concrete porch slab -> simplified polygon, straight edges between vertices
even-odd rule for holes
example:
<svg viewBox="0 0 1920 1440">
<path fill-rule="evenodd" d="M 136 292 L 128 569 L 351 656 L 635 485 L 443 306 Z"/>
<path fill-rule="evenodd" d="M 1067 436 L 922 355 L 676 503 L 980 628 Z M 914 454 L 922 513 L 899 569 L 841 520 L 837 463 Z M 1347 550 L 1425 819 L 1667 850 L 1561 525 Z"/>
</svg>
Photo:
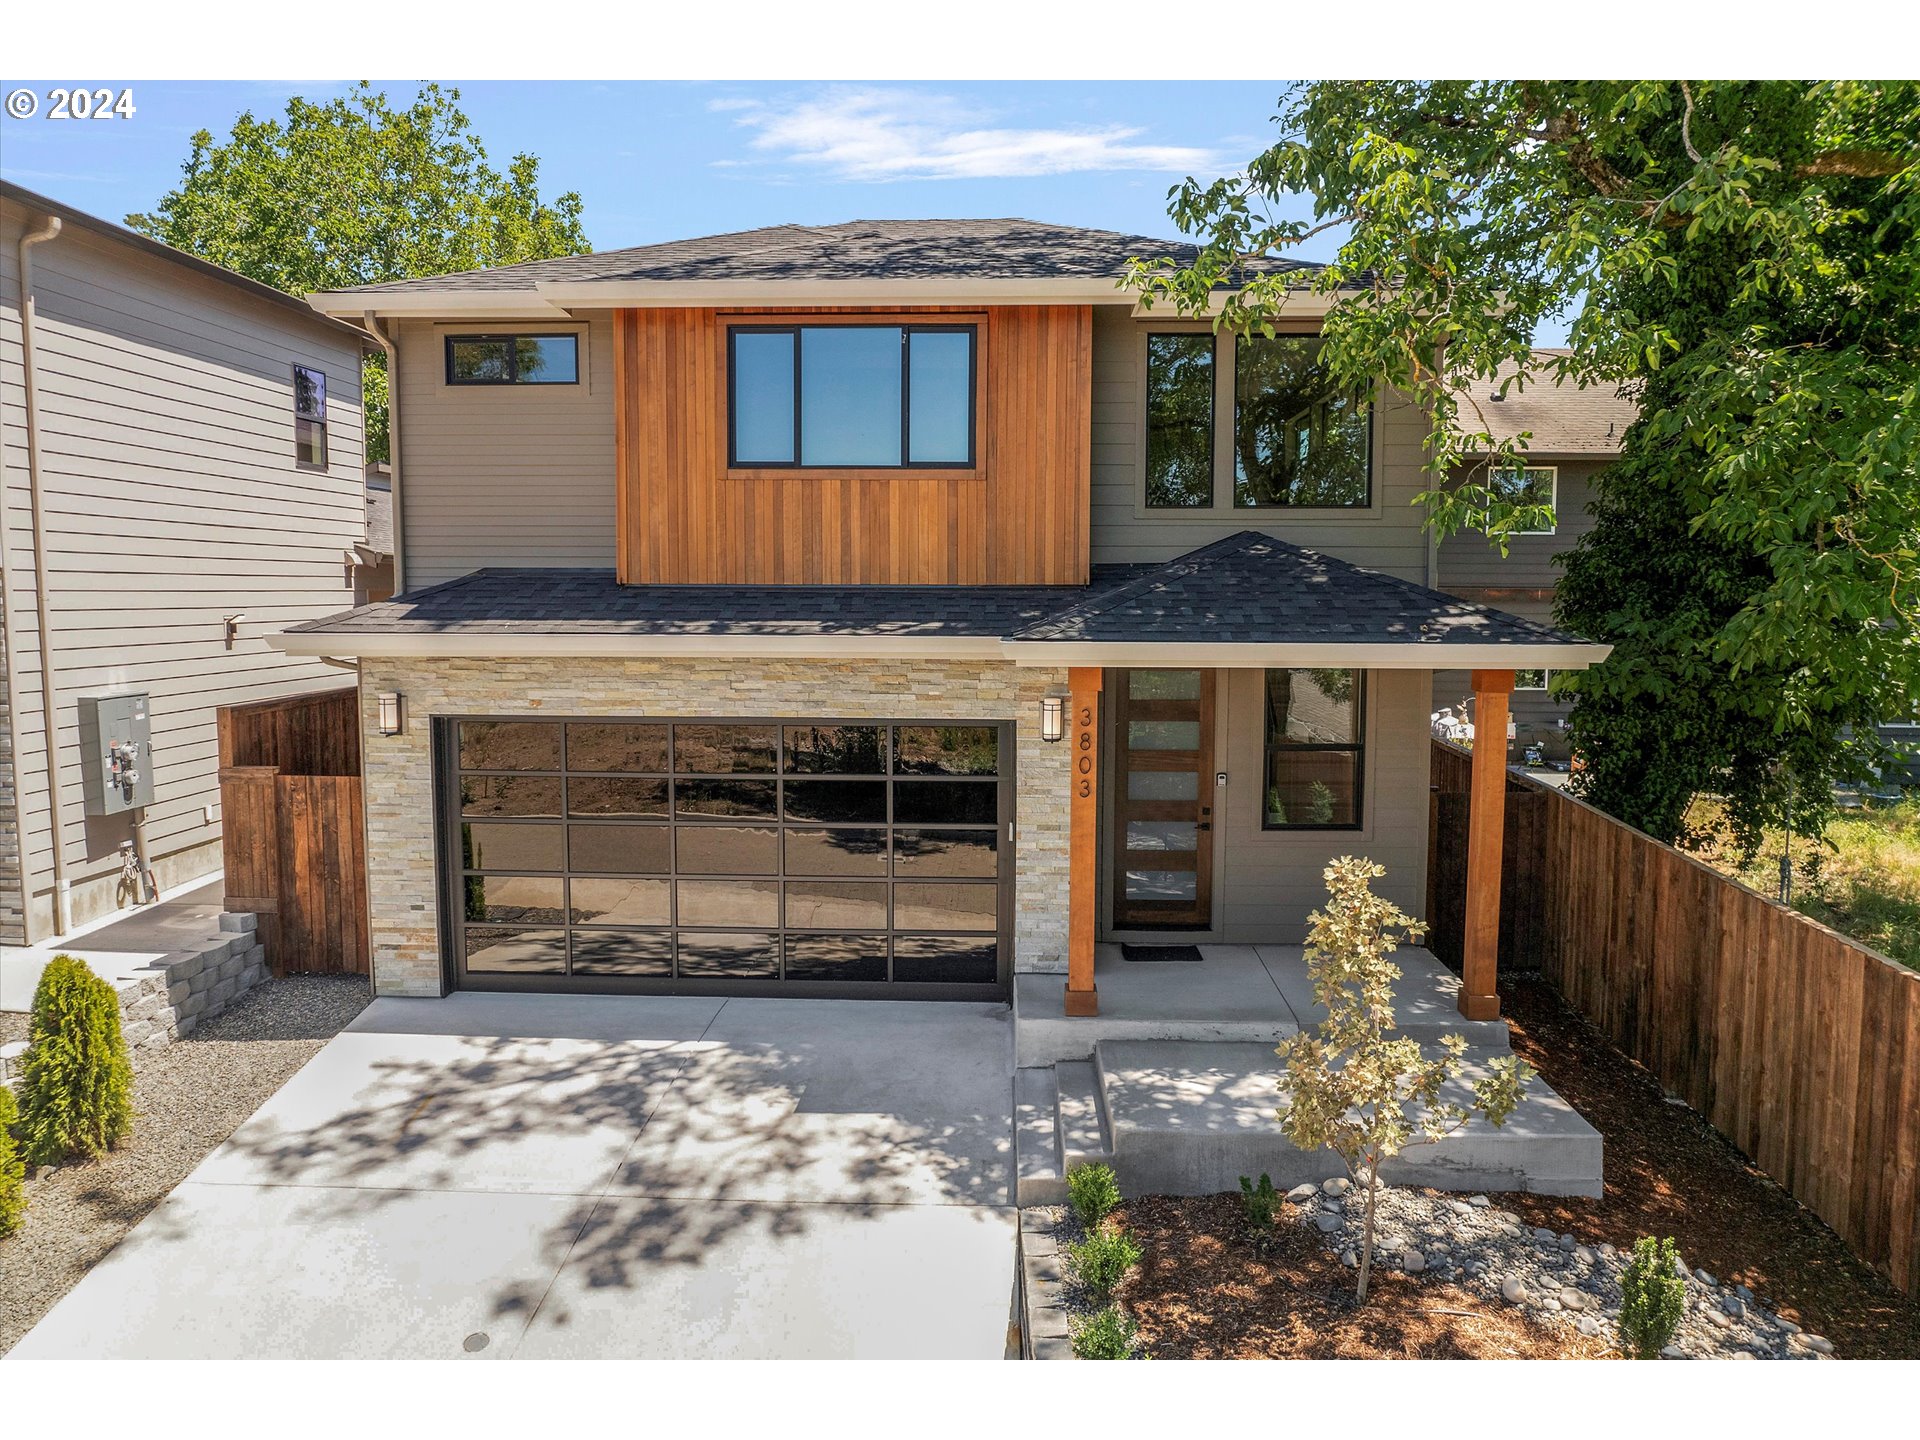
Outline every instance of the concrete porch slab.
<svg viewBox="0 0 1920 1440">
<path fill-rule="evenodd" d="M 1393 985 L 1395 1018 L 1398 1031 L 1425 1044 L 1436 1043 L 1446 1035 L 1461 1034 L 1470 1046 L 1506 1050 L 1511 1042 L 1505 1021 L 1470 1021 L 1458 1010 L 1460 980 L 1424 947 L 1403 946 L 1391 957 L 1403 976 Z M 1327 1009 L 1315 1000 L 1302 945 L 1261 945 L 1253 947 L 1299 1025 L 1307 1028 L 1325 1021 Z"/>
<path fill-rule="evenodd" d="M 1014 1002 L 1016 1063 L 1020 1068 L 1091 1059 L 1097 1041 L 1127 1039 L 1223 1040 L 1274 1043 L 1299 1029 L 1293 1012 L 1254 946 L 1201 945 L 1201 962 L 1127 962 L 1116 944 L 1097 945 L 1095 983 L 1099 993 L 1100 1013 L 1097 1017 L 1069 1019 L 1064 1012 L 1064 976 L 1027 974 L 1016 976 Z"/>
<path fill-rule="evenodd" d="M 1249 1043 L 1102 1040 L 1096 1052 L 1117 1178 L 1126 1194 L 1210 1194 L 1237 1189 L 1239 1177 L 1268 1173 L 1280 1190 L 1344 1173 L 1337 1158 L 1327 1151 L 1303 1152 L 1278 1133 L 1279 1063 L 1268 1045 Z M 1461 1191 L 1524 1191 L 1560 1195 L 1599 1195 L 1602 1187 L 1602 1136 L 1537 1078 L 1516 1113 L 1500 1128 L 1476 1120 L 1443 1141 L 1411 1147 L 1381 1171 L 1388 1183 Z M 1462 1101 L 1498 1051 L 1469 1050 L 1461 1078 L 1443 1091 L 1443 1099 Z"/>
</svg>

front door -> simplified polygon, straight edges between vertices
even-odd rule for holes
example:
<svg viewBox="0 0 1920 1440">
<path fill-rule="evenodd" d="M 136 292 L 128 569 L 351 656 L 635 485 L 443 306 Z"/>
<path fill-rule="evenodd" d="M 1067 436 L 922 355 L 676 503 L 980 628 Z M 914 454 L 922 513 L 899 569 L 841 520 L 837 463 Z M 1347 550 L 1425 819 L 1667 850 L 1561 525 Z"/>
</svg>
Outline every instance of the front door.
<svg viewBox="0 0 1920 1440">
<path fill-rule="evenodd" d="M 1214 671 L 1201 669 L 1143 670 L 1118 671 L 1106 689 L 1114 698 L 1113 896 L 1115 929 L 1208 929 L 1211 924 L 1211 892 L 1213 796 Z"/>
</svg>

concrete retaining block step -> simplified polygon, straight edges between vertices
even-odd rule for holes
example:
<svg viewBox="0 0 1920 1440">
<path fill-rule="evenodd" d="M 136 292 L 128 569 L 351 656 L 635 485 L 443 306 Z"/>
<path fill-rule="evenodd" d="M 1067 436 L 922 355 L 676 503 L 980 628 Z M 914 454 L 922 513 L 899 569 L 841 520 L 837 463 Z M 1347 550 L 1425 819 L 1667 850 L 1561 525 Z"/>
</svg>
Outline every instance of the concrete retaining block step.
<svg viewBox="0 0 1920 1440">
<path fill-rule="evenodd" d="M 1302 1183 L 1316 1183 L 1345 1172 L 1329 1151 L 1303 1152 L 1280 1135 L 1276 1115 L 1281 1099 L 1278 1063 L 1269 1046 L 1250 1043 L 1170 1041 L 1101 1041 L 1095 1060 L 1117 1178 L 1125 1194 L 1208 1194 L 1237 1189 L 1239 1177 L 1267 1173 L 1281 1191 Z M 1602 1188 L 1602 1136 L 1537 1078 L 1516 1113 L 1499 1129 L 1477 1120 L 1440 1142 L 1411 1147 L 1380 1171 L 1388 1183 L 1458 1191 L 1529 1191 L 1549 1195 L 1600 1195 Z M 1487 1062 L 1506 1051 L 1470 1048 L 1460 1078 L 1443 1091 L 1442 1099 L 1464 1102 Z"/>
<path fill-rule="evenodd" d="M 1056 1121 L 1058 1090 L 1054 1072 L 1050 1066 L 1016 1070 L 1014 1084 L 1015 1112 L 1016 1188 L 1015 1203 L 1020 1206 L 1063 1204 L 1068 1193 L 1058 1151 Z"/>
</svg>

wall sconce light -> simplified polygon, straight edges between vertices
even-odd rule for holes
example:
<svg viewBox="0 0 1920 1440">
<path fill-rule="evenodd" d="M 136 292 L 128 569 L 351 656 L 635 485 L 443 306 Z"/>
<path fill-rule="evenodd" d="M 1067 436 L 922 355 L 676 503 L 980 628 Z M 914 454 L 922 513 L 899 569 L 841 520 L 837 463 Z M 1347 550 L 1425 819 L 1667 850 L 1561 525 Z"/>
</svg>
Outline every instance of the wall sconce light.
<svg viewBox="0 0 1920 1440">
<path fill-rule="evenodd" d="M 1063 740 L 1065 728 L 1065 698 L 1058 696 L 1046 696 L 1040 700 L 1040 734 L 1044 742 L 1053 743 Z"/>
<path fill-rule="evenodd" d="M 223 617 L 224 640 L 225 648 L 229 650 L 233 649 L 238 637 L 240 624 L 247 618 L 245 612 L 228 615 Z"/>
<path fill-rule="evenodd" d="M 397 692 L 379 692 L 377 696 L 379 733 L 384 736 L 392 736 L 401 733 L 403 726 L 403 696 Z"/>
</svg>

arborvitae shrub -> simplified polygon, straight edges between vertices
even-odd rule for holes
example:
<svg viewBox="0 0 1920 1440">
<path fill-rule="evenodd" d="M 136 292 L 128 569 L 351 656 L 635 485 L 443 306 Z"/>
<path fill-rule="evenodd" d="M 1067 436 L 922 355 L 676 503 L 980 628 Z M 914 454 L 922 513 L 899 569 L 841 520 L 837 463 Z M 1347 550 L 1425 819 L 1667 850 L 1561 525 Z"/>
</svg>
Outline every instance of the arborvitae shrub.
<svg viewBox="0 0 1920 1440">
<path fill-rule="evenodd" d="M 1261 1173 L 1257 1186 L 1250 1177 L 1243 1176 L 1239 1178 L 1244 1212 L 1250 1226 L 1257 1230 L 1267 1230 L 1272 1228 L 1280 1197 L 1267 1173 Z"/>
<path fill-rule="evenodd" d="M 1070 1202 L 1083 1228 L 1091 1233 L 1122 1202 L 1116 1178 L 1110 1167 L 1104 1164 L 1083 1164 L 1070 1172 L 1067 1178 Z"/>
<path fill-rule="evenodd" d="M 1124 1229 L 1095 1229 L 1082 1241 L 1066 1246 L 1068 1265 L 1075 1277 L 1086 1287 L 1097 1303 L 1106 1304 L 1120 1282 L 1142 1257 L 1143 1250 Z"/>
<path fill-rule="evenodd" d="M 1674 1240 L 1643 1237 L 1635 1242 L 1632 1257 L 1621 1276 L 1622 1300 L 1619 1327 L 1623 1345 L 1634 1358 L 1653 1359 L 1669 1344 L 1684 1315 L 1686 1280 L 1680 1264 Z"/>
<path fill-rule="evenodd" d="M 19 1155 L 12 1129 L 18 1118 L 17 1106 L 11 1088 L 0 1084 L 0 1239 L 17 1231 L 23 1218 L 27 1203 L 24 1181 L 24 1164 Z"/>
<path fill-rule="evenodd" d="M 118 998 L 112 986 L 72 956 L 60 955 L 48 963 L 34 995 L 20 1099 L 22 1148 L 27 1162 L 36 1166 L 62 1163 L 70 1158 L 96 1158 L 126 1139 L 132 1125 L 131 1071 L 121 1027 Z"/>
</svg>

